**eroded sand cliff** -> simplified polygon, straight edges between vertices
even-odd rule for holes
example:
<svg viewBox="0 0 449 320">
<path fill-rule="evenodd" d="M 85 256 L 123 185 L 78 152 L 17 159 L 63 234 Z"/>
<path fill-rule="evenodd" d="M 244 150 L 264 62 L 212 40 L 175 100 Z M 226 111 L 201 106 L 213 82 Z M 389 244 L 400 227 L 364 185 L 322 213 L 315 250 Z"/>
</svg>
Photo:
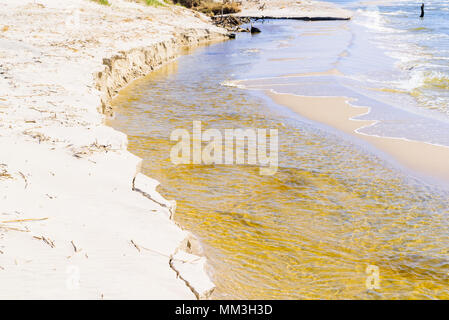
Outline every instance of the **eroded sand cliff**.
<svg viewBox="0 0 449 320">
<path fill-rule="evenodd" d="M 138 173 L 141 160 L 127 151 L 127 136 L 104 125 L 105 113 L 111 113 L 107 102 L 121 88 L 134 79 L 177 57 L 180 46 L 227 38 L 223 30 L 212 26 L 206 17 L 179 7 L 150 7 L 126 1 L 109 1 L 112 6 L 104 6 L 88 0 L 71 0 L 69 4 L 56 0 L 4 0 L 0 5 L 0 266 L 1 298 L 139 298 L 172 299 L 206 298 L 214 288 L 205 271 L 205 259 L 198 256 L 200 248 L 195 238 L 172 221 L 176 202 L 164 200 L 156 191 L 157 181 Z"/>
</svg>

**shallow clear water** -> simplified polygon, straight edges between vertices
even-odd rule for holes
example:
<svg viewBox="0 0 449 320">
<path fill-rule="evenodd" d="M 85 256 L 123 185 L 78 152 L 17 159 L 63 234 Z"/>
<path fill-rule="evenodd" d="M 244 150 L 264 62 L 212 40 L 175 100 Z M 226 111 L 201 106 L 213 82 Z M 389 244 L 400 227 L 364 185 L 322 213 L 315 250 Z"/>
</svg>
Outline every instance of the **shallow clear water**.
<svg viewBox="0 0 449 320">
<path fill-rule="evenodd" d="M 359 52 L 367 49 L 352 40 L 351 26 L 346 22 L 309 23 L 296 21 L 280 21 L 259 25 L 263 33 L 253 37 L 243 33 L 234 40 L 198 49 L 129 86 L 113 101 L 118 116 L 109 123 L 129 136 L 131 151 L 144 159 L 143 172 L 161 182 L 160 190 L 165 197 L 179 201 L 175 219 L 200 238 L 212 268 L 212 274 L 217 287 L 213 298 L 284 298 L 289 299 L 312 298 L 449 298 L 449 263 L 448 192 L 435 186 L 428 185 L 392 167 L 388 163 L 347 137 L 302 119 L 285 108 L 275 105 L 260 92 L 222 85 L 236 79 L 273 78 L 284 81 L 283 75 L 330 70 L 343 61 L 341 53 L 348 50 L 354 62 L 341 67 L 343 74 L 369 74 L 370 65 L 358 64 Z M 170 161 L 170 133 L 177 128 L 192 130 L 193 120 L 201 120 L 204 128 L 275 128 L 279 130 L 279 170 L 274 176 L 260 176 L 257 166 L 239 165 L 173 165 Z M 358 79 L 339 77 L 324 78 L 305 88 L 296 81 L 292 86 L 279 85 L 286 90 L 311 94 L 317 88 L 330 94 L 334 84 L 337 93 L 344 88 L 362 99 L 373 99 L 381 114 L 396 93 L 384 93 L 365 88 Z M 380 289 L 368 289 L 366 269 L 370 264 L 379 268 Z M 384 75 L 394 66 L 394 59 L 382 55 Z M 414 105 L 397 109 L 398 117 Z"/>
</svg>

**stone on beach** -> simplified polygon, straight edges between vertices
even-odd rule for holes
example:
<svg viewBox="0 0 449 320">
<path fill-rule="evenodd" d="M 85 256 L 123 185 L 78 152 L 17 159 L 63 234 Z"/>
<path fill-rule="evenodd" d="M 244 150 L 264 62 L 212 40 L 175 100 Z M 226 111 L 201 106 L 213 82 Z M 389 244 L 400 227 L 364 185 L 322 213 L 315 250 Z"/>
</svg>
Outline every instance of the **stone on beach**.
<svg viewBox="0 0 449 320">
<path fill-rule="evenodd" d="M 259 28 L 255 27 L 252 26 L 250 30 L 251 34 L 260 33 L 261 33 L 261 30 Z"/>
</svg>

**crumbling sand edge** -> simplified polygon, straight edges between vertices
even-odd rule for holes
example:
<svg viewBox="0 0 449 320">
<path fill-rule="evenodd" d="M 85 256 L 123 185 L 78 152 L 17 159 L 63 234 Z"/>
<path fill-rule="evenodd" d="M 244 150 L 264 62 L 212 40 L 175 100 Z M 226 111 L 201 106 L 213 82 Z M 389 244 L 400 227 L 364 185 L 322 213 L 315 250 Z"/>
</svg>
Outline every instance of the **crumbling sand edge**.
<svg viewBox="0 0 449 320">
<path fill-rule="evenodd" d="M 0 98 L 0 246 L 0 267 L 1 299 L 185 299 L 206 298 L 213 285 L 204 270 L 205 259 L 193 253 L 192 236 L 173 221 L 174 203 L 162 198 L 156 190 L 157 181 L 138 173 L 142 160 L 128 152 L 126 135 L 105 125 L 103 109 L 107 113 L 109 99 L 122 87 L 139 76 L 176 57 L 181 46 L 198 44 L 204 41 L 226 39 L 226 31 L 212 25 L 206 16 L 175 6 L 156 8 L 122 0 L 110 0 L 111 6 L 103 6 L 88 0 L 71 0 L 70 6 L 58 0 L 3 0 L 0 5 Z M 112 76 L 102 75 L 103 85 L 95 79 L 98 72 L 110 72 Z M 101 60 L 109 58 L 110 67 Z"/>
<path fill-rule="evenodd" d="M 109 104 L 111 100 L 118 92 L 132 81 L 138 78 L 146 75 L 164 64 L 177 58 L 180 54 L 181 47 L 195 47 L 204 44 L 229 39 L 229 35 L 220 33 L 213 33 L 206 29 L 202 30 L 193 30 L 181 34 L 176 38 L 158 42 L 147 47 L 139 47 L 126 51 L 122 51 L 110 57 L 103 59 L 104 69 L 94 73 L 94 78 L 96 87 L 101 93 L 101 105 L 100 112 L 107 115 L 111 115 L 112 111 Z"/>
<path fill-rule="evenodd" d="M 98 111 L 108 116 L 112 116 L 113 112 L 110 102 L 118 92 L 134 80 L 146 75 L 165 64 L 179 57 L 181 48 L 186 47 L 190 48 L 213 42 L 223 41 L 230 38 L 227 34 L 217 33 L 211 33 L 208 29 L 196 30 L 186 33 L 180 34 L 179 37 L 153 44 L 147 47 L 139 47 L 126 51 L 122 51 L 110 57 L 103 59 L 104 69 L 94 73 L 95 86 L 101 93 L 101 105 Z M 214 291 L 215 286 L 207 273 L 206 260 L 203 255 L 203 251 L 197 238 L 188 232 L 186 237 L 169 259 L 169 266 L 194 294 L 197 299 L 208 299 Z M 180 225 L 173 220 L 176 208 L 176 200 L 165 200 L 156 190 L 158 183 L 154 179 L 152 186 L 144 183 L 137 185 L 136 180 L 148 179 L 140 171 L 140 164 L 133 180 L 133 190 L 140 193 L 160 206 L 168 208 L 169 214 L 169 219 L 182 229 Z"/>
</svg>

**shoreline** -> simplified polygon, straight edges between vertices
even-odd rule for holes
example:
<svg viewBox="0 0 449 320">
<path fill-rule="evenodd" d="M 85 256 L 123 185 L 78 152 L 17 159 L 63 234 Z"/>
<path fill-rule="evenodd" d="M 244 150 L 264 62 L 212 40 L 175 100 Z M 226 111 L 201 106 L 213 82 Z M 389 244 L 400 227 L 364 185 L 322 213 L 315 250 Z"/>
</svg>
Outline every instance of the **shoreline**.
<svg viewBox="0 0 449 320">
<path fill-rule="evenodd" d="M 130 148 L 144 159 L 144 171 L 164 182 L 164 194 L 181 201 L 177 221 L 199 235 L 215 272 L 217 288 L 212 298 L 272 299 L 283 298 L 371 298 L 373 293 L 365 291 L 366 264 L 378 265 L 382 272 L 382 290 L 375 296 L 383 298 L 419 297 L 429 288 L 442 288 L 439 275 L 444 275 L 444 267 L 439 267 L 445 255 L 434 254 L 439 245 L 435 242 L 444 232 L 445 193 L 418 179 L 410 178 L 375 154 L 363 140 L 359 149 L 357 139 L 341 134 L 325 134 L 326 126 L 302 120 L 292 111 L 274 103 L 261 92 L 251 92 L 222 86 L 242 78 L 249 79 L 273 78 L 303 69 L 296 67 L 288 70 L 291 62 L 286 60 L 284 67 L 274 68 L 266 61 L 272 58 L 292 58 L 277 48 L 278 40 L 290 39 L 301 46 L 305 41 L 291 39 L 289 27 L 298 23 L 278 21 L 266 28 L 261 26 L 262 34 L 253 38 L 248 34 L 239 35 L 234 41 L 199 50 L 129 86 L 114 103 L 118 115 L 114 127 L 130 135 Z M 191 118 L 203 120 L 202 128 L 225 129 L 231 127 L 278 128 L 283 136 L 279 148 L 283 152 L 278 173 L 271 177 L 262 177 L 256 173 L 257 168 L 246 166 L 174 166 L 165 157 L 172 144 L 167 137 L 174 128 L 191 128 Z M 420 252 L 419 270 L 430 270 L 438 279 L 425 279 L 425 288 L 417 292 L 404 285 L 404 281 L 413 281 L 417 276 L 408 272 L 397 275 L 397 270 L 412 270 L 416 263 L 415 252 Z M 316 75 L 341 74 L 337 66 L 330 72 L 313 72 L 313 68 L 302 70 Z M 319 96 L 322 82 L 308 78 Z M 398 248 L 403 259 L 391 259 Z M 343 91 L 329 90 L 328 94 L 343 95 Z M 304 24 L 309 34 L 315 28 L 309 24 Z M 258 41 L 246 48 L 249 38 Z M 222 66 L 227 57 L 232 57 L 231 63 Z M 287 87 L 282 92 L 296 92 Z M 435 257 L 436 263 L 426 263 Z M 253 205 L 248 208 L 248 198 Z M 323 29 L 331 29 L 323 23 Z M 306 85 L 309 81 L 297 81 Z M 150 135 L 142 127 L 151 130 Z M 313 58 L 316 51 L 310 51 Z M 161 163 L 160 167 L 151 163 Z"/>
<path fill-rule="evenodd" d="M 158 182 L 139 173 L 142 160 L 128 152 L 126 135 L 105 125 L 105 114 L 112 114 L 108 103 L 120 88 L 178 56 L 181 48 L 211 41 L 227 40 L 226 30 L 215 27 L 205 16 L 180 7 L 156 8 L 119 0 L 111 1 L 112 6 L 103 6 L 90 1 L 75 0 L 69 9 L 57 0 L 24 1 L 18 4 L 10 0 L 0 6 L 5 25 L 0 38 L 0 53 L 2 57 L 0 91 L 5 98 L 0 100 L 0 111 L 4 120 L 0 129 L 0 146 L 7 151 L 0 159 L 0 188 L 3 199 L 0 228 L 0 278 L 5 290 L 0 296 L 4 298 L 113 299 L 121 298 L 154 299 L 204 299 L 209 297 L 214 287 L 205 270 L 206 262 L 197 239 L 173 221 L 175 202 L 165 200 L 156 190 Z"/>
<path fill-rule="evenodd" d="M 360 133 L 359 130 L 368 126 L 374 125 L 378 120 L 362 120 L 356 118 L 370 112 L 370 107 L 353 105 L 349 103 L 348 97 L 330 97 L 304 96 L 282 93 L 277 93 L 273 89 L 264 93 L 276 103 L 285 106 L 302 116 L 313 121 L 327 125 L 352 136 L 362 139 L 379 150 L 391 156 L 400 164 L 416 173 L 430 177 L 445 183 L 449 183 L 449 169 L 447 165 L 449 158 L 449 147 L 400 138 L 376 136 Z"/>
</svg>

